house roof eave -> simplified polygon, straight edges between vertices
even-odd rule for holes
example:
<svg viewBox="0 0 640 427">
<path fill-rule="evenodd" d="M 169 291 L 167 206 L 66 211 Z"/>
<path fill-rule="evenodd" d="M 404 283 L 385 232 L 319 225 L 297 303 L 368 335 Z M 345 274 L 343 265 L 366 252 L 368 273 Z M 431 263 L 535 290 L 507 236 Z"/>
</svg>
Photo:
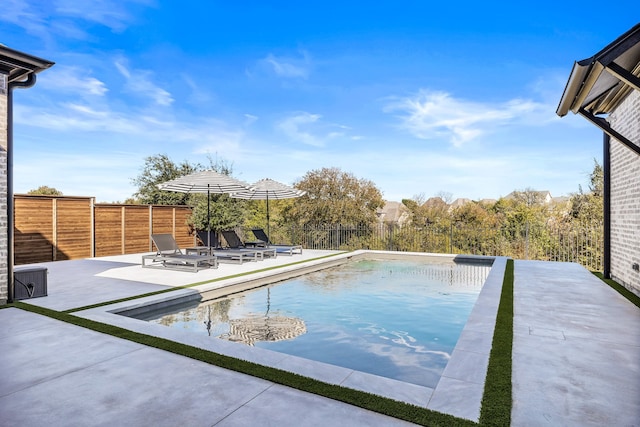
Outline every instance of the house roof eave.
<svg viewBox="0 0 640 427">
<path fill-rule="evenodd" d="M 640 61 L 640 23 L 628 31 L 590 58 L 575 62 L 556 112 L 558 116 L 562 117 L 570 111 L 577 113 L 582 110 L 588 111 L 593 115 L 609 113 L 616 108 L 628 92 L 633 89 L 639 74 L 638 65 Z M 620 78 L 622 72 L 625 78 Z"/>
<path fill-rule="evenodd" d="M 0 44 L 0 73 L 5 74 L 8 78 L 8 83 L 19 82 L 29 78 L 30 75 L 38 73 L 53 66 L 54 62 L 50 61 L 12 49 L 6 46 Z"/>
</svg>

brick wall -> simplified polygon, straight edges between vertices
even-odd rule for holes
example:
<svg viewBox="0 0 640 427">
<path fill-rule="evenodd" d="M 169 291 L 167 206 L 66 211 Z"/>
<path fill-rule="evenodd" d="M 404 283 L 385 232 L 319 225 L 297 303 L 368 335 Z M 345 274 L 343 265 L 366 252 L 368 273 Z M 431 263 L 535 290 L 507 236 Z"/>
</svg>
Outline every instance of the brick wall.
<svg viewBox="0 0 640 427">
<path fill-rule="evenodd" d="M 8 122 L 8 115 L 7 104 L 8 100 L 6 90 L 0 90 L 0 304 L 6 304 L 8 297 L 8 239 L 7 232 L 8 228 L 7 207 L 7 164 Z"/>
<path fill-rule="evenodd" d="M 610 151 L 611 161 L 611 276 L 612 278 L 640 296 L 640 272 L 634 270 L 633 265 L 640 262 L 640 156 L 612 138 Z M 640 91 L 633 91 L 614 112 L 609 115 L 609 121 L 613 128 L 637 145 L 640 145 Z"/>
</svg>

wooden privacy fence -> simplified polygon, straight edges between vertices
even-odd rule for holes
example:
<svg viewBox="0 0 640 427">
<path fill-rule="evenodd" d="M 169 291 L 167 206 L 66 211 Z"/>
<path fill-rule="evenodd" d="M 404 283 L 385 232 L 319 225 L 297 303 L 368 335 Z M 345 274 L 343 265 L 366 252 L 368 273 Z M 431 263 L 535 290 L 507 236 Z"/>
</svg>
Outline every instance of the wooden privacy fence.
<svg viewBox="0 0 640 427">
<path fill-rule="evenodd" d="M 171 233 L 181 247 L 193 246 L 195 238 L 186 222 L 191 214 L 191 207 L 185 206 L 100 204 L 94 202 L 94 197 L 14 195 L 14 256 L 16 265 L 32 263 L 147 252 L 153 250 L 150 234 L 155 233 Z"/>
</svg>

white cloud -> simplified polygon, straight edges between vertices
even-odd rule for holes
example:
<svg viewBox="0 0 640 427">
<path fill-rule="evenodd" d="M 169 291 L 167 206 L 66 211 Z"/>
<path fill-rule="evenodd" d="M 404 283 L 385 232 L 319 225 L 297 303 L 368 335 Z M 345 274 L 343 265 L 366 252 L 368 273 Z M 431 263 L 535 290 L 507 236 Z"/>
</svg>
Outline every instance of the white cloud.
<svg viewBox="0 0 640 427">
<path fill-rule="evenodd" d="M 8 22 L 19 26 L 24 29 L 30 34 L 42 34 L 46 33 L 46 29 L 47 23 L 43 11 L 39 11 L 24 0 L 3 0 L 2 11 L 0 15 L 0 21 Z"/>
<path fill-rule="evenodd" d="M 115 0 L 93 0 L 89 3 L 79 2 L 76 0 L 54 0 L 56 14 L 63 16 L 82 20 L 104 26 L 116 32 L 121 32 L 125 30 L 130 22 L 134 20 L 133 16 L 124 8 L 130 2 Z"/>
<path fill-rule="evenodd" d="M 43 86 L 49 89 L 63 92 L 67 95 L 71 93 L 77 93 L 84 96 L 87 95 L 101 96 L 105 95 L 108 90 L 104 82 L 90 76 L 91 72 L 83 70 L 77 67 L 61 66 L 56 66 L 47 72 L 42 74 L 39 78 Z"/>
<path fill-rule="evenodd" d="M 32 107 L 21 105 L 16 105 L 14 119 L 16 123 L 49 130 L 67 132 L 77 131 L 142 134 L 152 134 L 153 129 L 149 129 L 139 117 L 132 117 L 127 114 L 122 114 L 104 109 L 99 109 L 85 104 L 69 102 L 60 104 L 56 108 Z"/>
<path fill-rule="evenodd" d="M 233 159 L 237 159 L 241 158 L 248 147 L 244 142 L 246 135 L 241 130 L 229 128 L 221 123 L 216 127 L 210 126 L 205 129 L 198 129 L 189 136 L 190 141 L 198 140 L 197 147 L 193 150 L 197 154 L 203 154 L 220 153 L 224 155 L 224 158 Z"/>
<path fill-rule="evenodd" d="M 313 114 L 306 112 L 298 112 L 288 117 L 287 117 L 276 124 L 276 129 L 285 134 L 290 140 L 294 142 L 316 147 L 324 147 L 330 140 L 339 140 L 343 142 L 352 141 L 356 141 L 362 138 L 361 136 L 350 136 L 351 127 L 336 123 L 329 122 L 322 120 L 322 116 L 318 114 Z"/>
<path fill-rule="evenodd" d="M 291 140 L 305 144 L 318 147 L 324 145 L 323 141 L 322 141 L 307 130 L 302 129 L 315 123 L 322 117 L 317 114 L 311 114 L 306 112 L 302 112 L 287 118 L 278 123 L 277 128 L 290 138 Z"/>
<path fill-rule="evenodd" d="M 526 122 L 529 115 L 539 116 L 541 114 L 547 115 L 548 106 L 528 100 L 516 99 L 500 104 L 483 103 L 454 98 L 449 94 L 445 92 L 422 90 L 414 96 L 395 100 L 385 107 L 384 112 L 400 112 L 401 127 L 418 138 L 425 139 L 446 138 L 455 146 L 460 146 L 491 132 L 497 126 L 504 126 L 509 124 Z M 535 123 L 534 119 L 529 121 Z"/>
<path fill-rule="evenodd" d="M 215 100 L 216 98 L 215 94 L 203 85 L 197 82 L 189 75 L 185 73 L 182 73 L 181 76 L 186 85 L 188 86 L 191 92 L 186 97 L 191 104 L 195 105 L 199 105 L 208 104 Z"/>
<path fill-rule="evenodd" d="M 272 54 L 266 55 L 268 56 L 260 61 L 260 62 L 274 72 L 277 76 L 287 78 L 301 78 L 306 79 L 310 73 L 310 60 L 308 55 L 306 52 L 302 52 L 302 58 L 297 58 L 277 57 Z"/>
<path fill-rule="evenodd" d="M 0 21 L 8 22 L 22 28 L 28 33 L 50 42 L 59 37 L 81 40 L 85 40 L 91 38 L 87 25 L 98 25 L 106 27 L 115 32 L 123 32 L 135 19 L 133 15 L 126 10 L 130 4 L 152 5 L 149 0 L 132 0 L 128 1 L 116 0 L 94 0 L 87 2 L 72 0 L 3 0 Z"/>
<path fill-rule="evenodd" d="M 244 124 L 246 126 L 248 126 L 252 124 L 259 119 L 258 118 L 258 117 L 254 115 L 246 113 L 247 114 L 244 114 L 245 119 Z"/>
<path fill-rule="evenodd" d="M 131 152 L 113 152 L 106 150 L 98 155 L 88 152 L 63 153 L 53 147 L 49 150 L 41 150 L 35 151 L 23 149 L 18 145 L 15 155 L 15 193 L 25 193 L 42 185 L 47 185 L 62 191 L 64 195 L 83 196 L 94 196 L 98 202 L 103 201 L 109 202 L 122 201 L 131 196 L 136 190 L 130 180 L 137 175 L 139 168 L 143 163 L 141 156 Z M 60 167 L 64 168 L 65 173 L 60 173 Z"/>
<path fill-rule="evenodd" d="M 127 80 L 126 86 L 130 91 L 152 99 L 157 104 L 163 106 L 168 106 L 172 104 L 174 100 L 170 93 L 155 84 L 151 80 L 153 73 L 146 70 L 135 70 L 132 72 L 127 68 L 125 60 L 121 59 L 115 62 L 115 65 L 118 70 Z"/>
</svg>

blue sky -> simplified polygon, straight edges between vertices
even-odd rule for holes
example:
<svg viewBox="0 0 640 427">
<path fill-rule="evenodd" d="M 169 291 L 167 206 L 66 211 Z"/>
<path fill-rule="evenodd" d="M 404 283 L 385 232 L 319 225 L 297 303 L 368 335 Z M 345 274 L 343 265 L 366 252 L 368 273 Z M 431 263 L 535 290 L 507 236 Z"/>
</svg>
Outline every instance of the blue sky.
<svg viewBox="0 0 640 427">
<path fill-rule="evenodd" d="M 312 170 L 332 166 L 374 182 L 388 201 L 447 192 L 454 198 L 496 198 L 527 188 L 551 191 L 553 196 L 567 195 L 587 185 L 594 158 L 601 162 L 601 132 L 579 116 L 556 117 L 555 111 L 574 61 L 590 57 L 637 23 L 631 13 L 605 18 L 601 3 L 540 1 L 508 5 L 486 2 L 364 1 L 318 2 L 257 1 L 91 0 L 4 0 L 0 23 L 0 44 L 56 62 L 55 66 L 41 73 L 34 88 L 14 91 L 14 191 L 19 194 L 46 184 L 68 195 L 95 196 L 98 202 L 123 201 L 137 190 L 132 183 L 149 155 L 166 154 L 173 160 L 207 163 L 207 154 L 233 164 L 234 176 L 251 183 L 268 177 L 290 185 Z"/>
</svg>

